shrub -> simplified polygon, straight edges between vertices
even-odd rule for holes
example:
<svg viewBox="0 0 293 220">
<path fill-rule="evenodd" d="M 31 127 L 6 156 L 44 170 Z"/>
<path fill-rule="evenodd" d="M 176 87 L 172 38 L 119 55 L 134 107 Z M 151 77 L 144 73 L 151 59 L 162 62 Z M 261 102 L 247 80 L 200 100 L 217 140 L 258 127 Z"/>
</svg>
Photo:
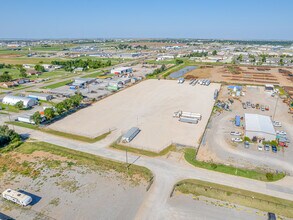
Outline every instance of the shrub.
<svg viewBox="0 0 293 220">
<path fill-rule="evenodd" d="M 267 180 L 272 181 L 274 177 L 274 174 L 270 173 L 266 173 L 266 176 Z"/>
<path fill-rule="evenodd" d="M 211 167 L 212 169 L 216 169 L 217 168 L 217 164 L 213 163 L 212 162 Z"/>
<path fill-rule="evenodd" d="M 245 143 L 247 140 L 247 142 L 251 142 L 251 139 L 249 137 L 245 136 L 244 139 Z"/>
</svg>

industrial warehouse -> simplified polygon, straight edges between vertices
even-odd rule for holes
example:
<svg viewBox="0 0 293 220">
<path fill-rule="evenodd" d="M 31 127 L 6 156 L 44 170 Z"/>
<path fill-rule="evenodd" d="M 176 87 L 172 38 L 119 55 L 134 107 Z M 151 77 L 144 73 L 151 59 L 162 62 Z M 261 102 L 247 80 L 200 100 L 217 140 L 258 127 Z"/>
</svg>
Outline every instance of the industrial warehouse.
<svg viewBox="0 0 293 220">
<path fill-rule="evenodd" d="M 139 134 L 125 145 L 133 147 L 158 152 L 173 143 L 189 146 L 198 146 L 200 138 L 203 133 L 211 113 L 214 103 L 214 91 L 220 88 L 220 84 L 212 84 L 206 87 L 194 87 L 187 84 L 177 84 L 177 82 L 172 80 L 147 80 L 100 101 L 85 109 L 81 110 L 70 116 L 49 126 L 52 129 L 89 137 L 96 137 L 105 133 L 111 130 L 113 141 L 117 140 L 121 134 L 126 134 L 133 126 L 140 130 Z M 172 117 L 179 108 L 185 111 L 180 111 L 179 121 Z M 192 114 L 190 118 L 189 112 Z"/>
<path fill-rule="evenodd" d="M 266 140 L 267 141 L 271 141 L 276 139 L 276 132 L 273 125 L 271 118 L 268 116 L 261 115 L 257 114 L 250 114 L 246 113 L 245 116 L 245 136 L 250 137 L 248 138 L 253 139 L 255 137 Z"/>
</svg>

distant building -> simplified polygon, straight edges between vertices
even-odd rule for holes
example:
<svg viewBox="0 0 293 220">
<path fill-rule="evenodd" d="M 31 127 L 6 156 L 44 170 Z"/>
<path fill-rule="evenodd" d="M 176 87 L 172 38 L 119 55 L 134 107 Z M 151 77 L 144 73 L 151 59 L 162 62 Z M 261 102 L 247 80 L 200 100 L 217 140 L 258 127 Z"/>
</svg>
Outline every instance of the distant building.
<svg viewBox="0 0 293 220">
<path fill-rule="evenodd" d="M 44 101 L 49 101 L 53 99 L 53 95 L 49 94 L 41 93 L 32 93 L 34 94 L 30 94 L 29 93 L 28 98 L 31 98 Z"/>
<path fill-rule="evenodd" d="M 119 67 L 111 70 L 111 74 L 119 75 L 123 74 L 132 73 L 133 71 L 132 67 Z"/>
<path fill-rule="evenodd" d="M 42 74 L 42 72 L 37 71 L 33 69 L 29 69 L 31 70 L 27 70 L 27 75 L 30 76 L 34 76 L 34 75 L 38 76 Z"/>
</svg>

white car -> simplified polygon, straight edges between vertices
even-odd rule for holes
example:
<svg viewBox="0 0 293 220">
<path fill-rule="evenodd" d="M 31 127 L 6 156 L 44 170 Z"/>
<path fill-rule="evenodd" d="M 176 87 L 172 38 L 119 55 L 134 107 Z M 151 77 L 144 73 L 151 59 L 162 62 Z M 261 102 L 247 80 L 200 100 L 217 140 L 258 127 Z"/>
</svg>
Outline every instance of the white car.
<svg viewBox="0 0 293 220">
<path fill-rule="evenodd" d="M 288 134 L 284 131 L 277 131 L 276 133 L 280 135 L 286 135 Z"/>
<path fill-rule="evenodd" d="M 258 145 L 258 150 L 261 151 L 263 150 L 263 147 L 260 145 Z"/>
<path fill-rule="evenodd" d="M 236 132 L 232 131 L 231 133 L 230 131 L 230 135 L 237 136 L 241 136 L 243 134 L 240 132 Z"/>
<path fill-rule="evenodd" d="M 232 138 L 232 140 L 231 138 L 232 142 L 240 142 L 244 141 L 240 138 Z"/>
<path fill-rule="evenodd" d="M 273 124 L 275 127 L 282 127 L 282 126 L 281 122 L 277 121 L 274 121 Z"/>
</svg>

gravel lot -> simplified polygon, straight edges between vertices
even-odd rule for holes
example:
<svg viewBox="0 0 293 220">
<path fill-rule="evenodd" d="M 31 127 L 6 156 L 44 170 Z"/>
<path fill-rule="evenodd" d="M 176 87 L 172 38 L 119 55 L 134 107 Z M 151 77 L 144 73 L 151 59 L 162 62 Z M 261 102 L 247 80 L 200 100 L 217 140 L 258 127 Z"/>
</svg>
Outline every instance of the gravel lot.
<svg viewBox="0 0 293 220">
<path fill-rule="evenodd" d="M 17 189 L 22 190 L 32 195 L 33 199 L 32 205 L 26 207 L 22 207 L 6 200 L 0 197 L 0 212 L 16 219 L 30 220 L 35 219 L 95 219 L 133 219 L 145 195 L 146 184 L 128 181 L 121 174 L 113 172 L 101 172 L 98 170 L 82 166 L 74 166 L 69 167 L 65 164 L 69 161 L 63 158 L 55 157 L 44 160 L 40 160 L 44 153 L 37 152 L 34 156 L 34 161 L 40 164 L 53 164 L 52 159 L 62 161 L 60 166 L 56 167 L 47 167 L 42 169 L 42 174 L 35 179 L 18 175 L 7 173 L 0 178 L 0 190 L 1 192 L 8 188 Z"/>
<path fill-rule="evenodd" d="M 147 80 L 100 101 L 91 106 L 65 118 L 51 125 L 50 128 L 62 131 L 90 137 L 95 137 L 109 131 L 109 129 L 116 129 L 119 136 L 126 132 L 132 127 L 137 126 L 142 130 L 130 144 L 130 146 L 158 152 L 172 143 L 176 143 L 191 146 L 197 146 L 199 140 L 203 133 L 214 103 L 213 95 L 215 90 L 220 88 L 220 84 L 210 84 L 210 86 L 190 86 L 187 82 L 178 85 L 177 81 L 167 80 Z M 202 120 L 197 124 L 190 124 L 179 122 L 177 118 L 172 117 L 174 112 L 179 110 L 194 112 L 202 114 Z"/>
</svg>

